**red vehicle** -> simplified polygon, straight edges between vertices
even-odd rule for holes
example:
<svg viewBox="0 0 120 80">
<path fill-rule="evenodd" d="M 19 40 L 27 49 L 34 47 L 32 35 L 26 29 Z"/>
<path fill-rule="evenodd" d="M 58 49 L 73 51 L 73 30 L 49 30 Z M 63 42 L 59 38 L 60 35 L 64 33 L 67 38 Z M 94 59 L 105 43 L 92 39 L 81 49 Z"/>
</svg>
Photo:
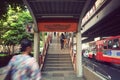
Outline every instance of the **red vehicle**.
<svg viewBox="0 0 120 80">
<path fill-rule="evenodd" d="M 113 36 L 115 37 L 111 37 L 101 40 L 90 42 L 89 44 L 90 48 L 89 46 L 90 49 L 89 54 L 89 58 L 92 58 L 93 60 L 93 58 L 99 61 L 108 62 L 118 64 L 120 64 L 120 36 Z"/>
</svg>

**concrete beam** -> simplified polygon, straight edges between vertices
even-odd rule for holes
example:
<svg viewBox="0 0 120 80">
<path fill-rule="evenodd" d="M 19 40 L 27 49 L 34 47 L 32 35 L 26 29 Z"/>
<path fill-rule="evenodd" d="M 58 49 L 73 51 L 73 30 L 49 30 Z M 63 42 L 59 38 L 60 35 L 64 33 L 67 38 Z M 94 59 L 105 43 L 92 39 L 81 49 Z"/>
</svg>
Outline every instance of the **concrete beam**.
<svg viewBox="0 0 120 80">
<path fill-rule="evenodd" d="M 111 2 L 110 2 L 100 11 L 98 12 L 100 13 L 95 14 L 94 17 L 87 22 L 86 25 L 82 26 L 83 28 L 82 32 L 81 30 L 82 34 L 90 28 L 94 26 L 96 24 L 100 22 L 98 21 L 100 21 L 106 17 L 108 15 L 116 9 L 120 7 L 119 1 L 120 2 L 119 0 L 111 0 Z"/>
<path fill-rule="evenodd" d="M 35 27 L 34 28 L 34 32 L 38 32 L 37 22 L 34 14 L 30 6 L 29 5 L 28 0 L 23 0 L 23 1 L 27 7 L 30 12 L 31 15 L 33 19 Z"/>
</svg>

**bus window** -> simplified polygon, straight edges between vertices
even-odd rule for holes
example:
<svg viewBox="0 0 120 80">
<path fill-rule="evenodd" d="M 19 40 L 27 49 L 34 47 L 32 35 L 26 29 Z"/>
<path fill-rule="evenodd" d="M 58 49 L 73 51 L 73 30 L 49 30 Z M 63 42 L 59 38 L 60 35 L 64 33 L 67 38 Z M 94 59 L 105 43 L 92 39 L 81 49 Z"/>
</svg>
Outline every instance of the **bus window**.
<svg viewBox="0 0 120 80">
<path fill-rule="evenodd" d="M 103 41 L 104 45 L 108 46 L 107 45 L 107 41 L 105 40 Z"/>
<path fill-rule="evenodd" d="M 108 49 L 112 49 L 113 45 L 112 44 L 112 40 L 109 40 L 108 43 Z"/>
<path fill-rule="evenodd" d="M 113 42 L 113 47 L 111 48 L 115 49 L 119 48 L 119 40 L 118 39 L 114 39 Z"/>
<path fill-rule="evenodd" d="M 120 52 L 117 52 L 117 56 L 120 56 Z"/>
<path fill-rule="evenodd" d="M 107 49 L 107 41 L 105 39 L 103 43 L 103 48 L 106 49 Z"/>
<path fill-rule="evenodd" d="M 107 46 L 104 46 L 104 49 L 107 49 Z"/>
</svg>

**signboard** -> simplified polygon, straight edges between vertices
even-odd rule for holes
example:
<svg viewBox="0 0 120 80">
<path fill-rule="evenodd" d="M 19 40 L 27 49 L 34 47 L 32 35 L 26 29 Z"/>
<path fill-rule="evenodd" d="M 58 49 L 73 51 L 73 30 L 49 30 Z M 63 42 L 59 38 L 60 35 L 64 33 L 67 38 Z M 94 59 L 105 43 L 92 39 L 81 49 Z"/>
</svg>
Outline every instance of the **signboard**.
<svg viewBox="0 0 120 80">
<path fill-rule="evenodd" d="M 32 28 L 34 28 L 34 24 L 32 23 L 28 23 L 26 26 L 26 32 L 30 33 L 34 33 L 34 29 Z"/>
<path fill-rule="evenodd" d="M 53 32 L 76 32 L 77 31 L 78 23 L 74 22 L 40 22 L 42 23 L 38 23 L 39 32 L 40 31 Z"/>
</svg>

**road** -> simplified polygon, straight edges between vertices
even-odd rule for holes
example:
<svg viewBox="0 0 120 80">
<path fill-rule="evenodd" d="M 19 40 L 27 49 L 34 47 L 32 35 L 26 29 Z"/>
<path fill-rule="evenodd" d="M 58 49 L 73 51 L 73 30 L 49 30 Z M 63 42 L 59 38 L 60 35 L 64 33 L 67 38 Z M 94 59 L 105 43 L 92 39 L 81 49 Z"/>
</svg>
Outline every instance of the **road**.
<svg viewBox="0 0 120 80">
<path fill-rule="evenodd" d="M 119 78 L 120 74 L 120 66 L 115 65 L 111 64 L 107 64 L 107 63 L 100 62 L 93 60 L 91 60 L 87 58 L 83 58 L 84 64 L 86 61 L 87 64 L 86 65 L 90 68 L 95 70 L 93 71 L 95 71 L 100 74 L 106 77 L 111 77 L 111 80 L 120 80 Z"/>
</svg>

